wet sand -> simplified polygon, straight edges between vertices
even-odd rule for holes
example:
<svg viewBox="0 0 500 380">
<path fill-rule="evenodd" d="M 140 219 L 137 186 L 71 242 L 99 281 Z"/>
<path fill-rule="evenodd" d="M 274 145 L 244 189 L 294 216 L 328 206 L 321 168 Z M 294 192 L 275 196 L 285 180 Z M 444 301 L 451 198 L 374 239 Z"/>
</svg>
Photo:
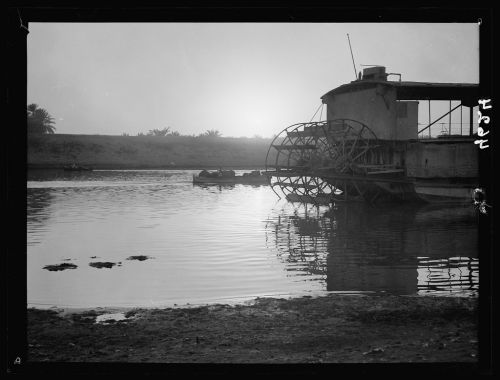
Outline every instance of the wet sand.
<svg viewBox="0 0 500 380">
<path fill-rule="evenodd" d="M 96 323 L 97 317 L 107 311 L 98 309 L 82 311 L 28 309 L 28 362 L 132 362 L 165 363 L 414 363 L 477 363 L 478 355 L 477 298 L 330 295 L 318 298 L 306 297 L 292 299 L 258 298 L 253 303 L 244 305 L 215 305 L 185 308 L 149 309 L 130 309 L 124 313 L 125 319 Z"/>
</svg>

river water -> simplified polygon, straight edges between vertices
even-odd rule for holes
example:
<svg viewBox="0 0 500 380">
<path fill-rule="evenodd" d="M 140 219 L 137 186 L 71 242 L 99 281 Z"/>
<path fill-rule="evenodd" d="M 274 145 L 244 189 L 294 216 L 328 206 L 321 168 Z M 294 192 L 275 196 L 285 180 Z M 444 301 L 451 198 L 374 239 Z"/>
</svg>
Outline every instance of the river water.
<svg viewBox="0 0 500 380">
<path fill-rule="evenodd" d="M 109 170 L 75 173 L 56 170 L 28 171 L 27 228 L 27 286 L 29 307 L 156 307 L 195 304 L 240 302 L 259 296 L 281 296 L 319 295 L 331 292 L 345 293 L 471 296 L 477 295 L 479 282 L 476 214 L 472 206 L 438 206 L 341 204 L 333 207 L 317 207 L 280 200 L 269 186 L 201 186 L 192 184 L 192 175 L 198 171 L 182 170 Z M 72 263 L 74 268 L 52 272 L 45 266 Z M 100 262 L 112 263 L 110 268 L 94 266 Z M 133 260 L 131 256 L 145 256 L 143 260 Z"/>
</svg>

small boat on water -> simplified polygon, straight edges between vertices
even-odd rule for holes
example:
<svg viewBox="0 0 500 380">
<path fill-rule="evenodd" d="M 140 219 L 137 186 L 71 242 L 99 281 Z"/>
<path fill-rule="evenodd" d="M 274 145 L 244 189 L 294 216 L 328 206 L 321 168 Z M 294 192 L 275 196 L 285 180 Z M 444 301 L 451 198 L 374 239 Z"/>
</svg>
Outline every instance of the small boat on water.
<svg viewBox="0 0 500 380">
<path fill-rule="evenodd" d="M 63 167 L 64 171 L 92 171 L 93 169 L 89 167 L 72 164 L 74 165 L 65 166 Z"/>
<path fill-rule="evenodd" d="M 264 185 L 269 184 L 268 176 L 264 175 L 259 171 L 253 171 L 249 173 L 243 173 L 243 175 L 236 175 L 234 171 L 231 170 L 227 171 L 220 170 L 215 172 L 209 172 L 204 170 L 197 175 L 193 175 L 193 184 L 241 184 L 260 185 Z"/>
</svg>

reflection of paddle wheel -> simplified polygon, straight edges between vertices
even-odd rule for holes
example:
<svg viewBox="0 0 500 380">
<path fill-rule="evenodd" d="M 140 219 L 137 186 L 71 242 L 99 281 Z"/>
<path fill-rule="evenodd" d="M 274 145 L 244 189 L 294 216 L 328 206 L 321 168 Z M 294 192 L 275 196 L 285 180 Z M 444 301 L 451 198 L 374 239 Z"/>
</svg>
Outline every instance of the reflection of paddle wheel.
<svg viewBox="0 0 500 380">
<path fill-rule="evenodd" d="M 295 124 L 283 130 L 272 142 L 266 158 L 266 170 L 271 179 L 272 189 L 278 187 L 288 200 L 321 204 L 344 200 L 364 200 L 373 201 L 384 193 L 402 191 L 398 186 L 404 186 L 404 181 L 398 181 L 397 177 L 402 175 L 403 169 L 384 163 L 384 153 L 387 149 L 386 145 L 379 141 L 371 129 L 363 123 L 348 119 L 333 120 Z"/>
<path fill-rule="evenodd" d="M 402 294 L 442 294 L 476 295 L 479 285 L 479 262 L 473 237 L 476 231 L 473 206 L 448 205 L 435 207 L 410 204 L 393 207 L 389 205 L 373 206 L 359 202 L 350 204 L 342 203 L 332 206 L 313 206 L 307 203 L 281 202 L 283 208 L 273 210 L 265 226 L 267 248 L 276 252 L 278 258 L 287 264 L 287 275 L 302 281 L 317 280 L 326 285 L 325 290 L 347 292 L 380 291 Z M 442 228 L 436 229 L 436 222 Z"/>
<path fill-rule="evenodd" d="M 294 271 L 323 276 L 326 276 L 326 260 L 327 254 L 325 237 L 327 233 L 332 228 L 328 223 L 329 219 L 323 218 L 320 213 L 321 209 L 318 207 L 311 207 L 306 204 L 299 204 L 295 203 L 293 207 L 293 214 L 282 210 L 278 218 L 269 219 L 266 225 L 266 240 L 272 247 L 276 249 L 279 257 L 283 260 L 294 265 Z"/>
</svg>

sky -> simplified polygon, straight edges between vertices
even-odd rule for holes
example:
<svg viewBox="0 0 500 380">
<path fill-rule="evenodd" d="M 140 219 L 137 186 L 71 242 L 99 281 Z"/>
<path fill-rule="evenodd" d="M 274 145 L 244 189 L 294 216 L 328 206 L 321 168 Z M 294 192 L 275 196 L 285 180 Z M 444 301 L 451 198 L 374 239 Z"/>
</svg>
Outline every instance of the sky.
<svg viewBox="0 0 500 380">
<path fill-rule="evenodd" d="M 321 103 L 320 97 L 332 89 L 355 79 L 355 75 L 347 35 L 350 39 L 358 73 L 366 65 L 384 65 L 389 73 L 401 73 L 403 81 L 479 83 L 479 28 L 477 24 L 371 23 L 30 23 L 28 38 L 28 103 L 35 103 L 49 112 L 55 119 L 56 133 L 72 134 L 133 135 L 167 127 L 184 135 L 199 134 L 215 128 L 225 137 L 271 137 L 290 125 L 310 121 Z M 319 112 L 313 120 L 319 121 Z"/>
</svg>

